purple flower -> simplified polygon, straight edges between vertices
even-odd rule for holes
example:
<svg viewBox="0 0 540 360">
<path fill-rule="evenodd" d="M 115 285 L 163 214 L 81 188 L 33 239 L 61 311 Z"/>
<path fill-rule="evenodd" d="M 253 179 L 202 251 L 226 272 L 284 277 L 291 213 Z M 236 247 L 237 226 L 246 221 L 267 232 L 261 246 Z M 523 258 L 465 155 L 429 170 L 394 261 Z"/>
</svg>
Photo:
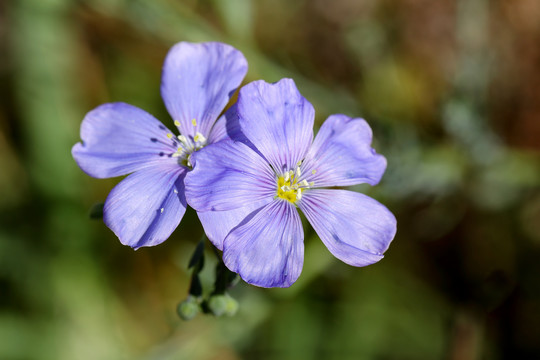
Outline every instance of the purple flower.
<svg viewBox="0 0 540 360">
<path fill-rule="evenodd" d="M 346 190 L 321 188 L 353 185 L 361 183 L 378 184 L 386 167 L 386 159 L 371 148 L 372 132 L 365 120 L 341 115 L 332 115 L 324 123 L 313 142 L 314 111 L 312 106 L 298 91 L 292 79 L 284 79 L 274 84 L 258 81 L 248 84 L 240 90 L 237 106 L 237 123 L 245 137 L 240 141 L 226 140 L 203 149 L 194 156 L 194 168 L 186 177 L 186 194 L 189 204 L 198 211 L 207 235 L 214 245 L 223 251 L 223 260 L 229 269 L 238 273 L 246 282 L 263 287 L 287 287 L 296 281 L 301 272 L 304 253 L 302 224 L 297 209 L 301 209 L 330 252 L 345 263 L 355 266 L 365 266 L 379 261 L 396 233 L 396 221 L 391 212 L 380 203 L 362 194 Z"/>
<path fill-rule="evenodd" d="M 82 143 L 77 143 L 72 150 L 73 157 L 83 171 L 96 178 L 107 178 L 131 174 L 119 183 L 110 193 L 104 205 L 104 222 L 117 235 L 121 242 L 134 248 L 156 245 L 166 240 L 178 225 L 186 210 L 184 178 L 191 168 L 191 155 L 207 145 L 219 141 L 227 136 L 224 116 L 216 121 L 247 72 L 247 62 L 240 52 L 229 45 L 218 43 L 203 43 L 197 44 L 182 42 L 172 47 L 165 60 L 162 73 L 161 94 L 167 109 L 181 135 L 176 136 L 150 114 L 129 104 L 119 103 L 104 104 L 89 112 L 84 119 L 81 126 Z"/>
</svg>

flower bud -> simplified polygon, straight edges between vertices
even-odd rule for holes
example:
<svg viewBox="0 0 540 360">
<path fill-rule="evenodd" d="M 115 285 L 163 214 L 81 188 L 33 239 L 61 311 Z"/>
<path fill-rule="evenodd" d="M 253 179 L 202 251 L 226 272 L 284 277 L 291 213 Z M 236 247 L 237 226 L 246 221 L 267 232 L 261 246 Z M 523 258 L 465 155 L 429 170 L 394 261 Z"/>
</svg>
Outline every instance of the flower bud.
<svg viewBox="0 0 540 360">
<path fill-rule="evenodd" d="M 216 316 L 220 316 L 224 315 L 231 316 L 235 315 L 239 307 L 238 302 L 233 298 L 226 294 L 222 295 L 217 295 L 211 296 L 208 302 L 208 306 L 212 313 Z"/>
<path fill-rule="evenodd" d="M 219 317 L 225 313 L 227 305 L 227 300 L 225 295 L 214 295 L 209 298 L 208 302 L 208 306 L 211 311 L 214 315 Z"/>
<path fill-rule="evenodd" d="M 192 296 L 188 296 L 188 298 L 177 305 L 177 313 L 180 318 L 187 321 L 193 319 L 198 313 L 200 309 L 199 310 L 199 305 L 196 298 Z"/>
<path fill-rule="evenodd" d="M 228 316 L 234 316 L 238 310 L 239 309 L 239 305 L 238 301 L 233 298 L 229 296 L 226 296 L 226 305 L 225 314 Z"/>
</svg>

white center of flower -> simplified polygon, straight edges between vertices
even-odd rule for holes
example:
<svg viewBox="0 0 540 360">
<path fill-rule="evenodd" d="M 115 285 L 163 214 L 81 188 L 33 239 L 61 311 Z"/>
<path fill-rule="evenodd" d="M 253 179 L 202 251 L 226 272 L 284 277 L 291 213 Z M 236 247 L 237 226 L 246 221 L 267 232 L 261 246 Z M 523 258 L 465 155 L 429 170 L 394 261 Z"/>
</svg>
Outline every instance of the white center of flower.
<svg viewBox="0 0 540 360">
<path fill-rule="evenodd" d="M 179 158 L 182 164 L 189 167 L 193 167 L 190 161 L 190 155 L 195 152 L 207 145 L 207 140 L 204 135 L 197 131 L 193 137 L 191 136 L 178 135 L 174 142 L 178 147 L 176 152 L 170 155 L 172 157 Z M 166 135 L 170 139 L 174 138 L 173 134 L 170 133 Z M 196 127 L 197 125 L 196 121 L 194 118 L 192 121 L 193 126 Z M 176 126 L 180 126 L 180 123 L 177 119 L 174 123 Z"/>
<path fill-rule="evenodd" d="M 314 182 L 309 182 L 305 179 L 301 180 L 300 181 L 302 174 L 300 166 L 302 161 L 299 161 L 295 169 L 286 172 L 280 176 L 278 176 L 277 183 L 277 190 L 276 197 L 278 197 L 293 203 L 301 199 L 302 195 L 302 191 L 310 188 L 314 186 Z"/>
</svg>

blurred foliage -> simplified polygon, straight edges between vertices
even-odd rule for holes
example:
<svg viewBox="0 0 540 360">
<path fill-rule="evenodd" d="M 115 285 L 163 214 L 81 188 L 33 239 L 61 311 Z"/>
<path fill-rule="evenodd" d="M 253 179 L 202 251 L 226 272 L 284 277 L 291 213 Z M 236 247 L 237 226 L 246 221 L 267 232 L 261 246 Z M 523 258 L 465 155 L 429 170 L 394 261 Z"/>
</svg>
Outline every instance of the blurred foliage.
<svg viewBox="0 0 540 360">
<path fill-rule="evenodd" d="M 540 3 L 536 0 L 334 0 L 184 0 L 18 0 L 0 3 L 0 359 L 492 359 L 540 357 L 540 73 Z M 352 268 L 333 258 L 311 230 L 306 231 L 306 260 L 300 280 L 289 289 L 259 289 L 240 283 L 231 293 L 241 304 L 236 316 L 224 318 L 200 315 L 186 323 L 176 316 L 176 305 L 187 297 L 190 279 L 187 263 L 203 231 L 194 212 L 189 210 L 177 231 L 165 244 L 135 252 L 121 245 L 101 221 L 89 220 L 91 206 L 103 201 L 117 180 L 95 180 L 82 173 L 70 156 L 71 146 L 79 140 L 78 128 L 85 113 L 103 102 L 122 101 L 141 107 L 171 125 L 159 93 L 161 65 L 169 46 L 179 41 L 224 41 L 242 50 L 251 66 L 246 81 L 291 77 L 316 109 L 318 126 L 333 112 L 365 117 L 374 129 L 374 147 L 388 158 L 388 170 L 378 187 L 355 186 L 387 205 L 398 217 L 398 233 L 383 262 L 367 268 Z M 207 290 L 212 285 L 212 259 L 199 277 Z"/>
</svg>

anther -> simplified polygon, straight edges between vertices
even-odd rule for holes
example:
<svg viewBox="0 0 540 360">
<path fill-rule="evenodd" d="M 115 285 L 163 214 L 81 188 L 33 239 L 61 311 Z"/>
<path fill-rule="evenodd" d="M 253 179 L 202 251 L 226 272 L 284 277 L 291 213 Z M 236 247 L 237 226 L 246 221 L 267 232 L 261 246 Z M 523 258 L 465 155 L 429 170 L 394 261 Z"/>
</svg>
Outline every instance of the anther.
<svg viewBox="0 0 540 360">
<path fill-rule="evenodd" d="M 306 178 L 301 180 L 302 172 L 299 166 L 303 163 L 300 160 L 297 167 L 288 171 L 284 172 L 278 179 L 278 187 L 276 196 L 293 203 L 301 199 L 302 197 L 302 192 L 306 189 L 308 189 L 314 185 L 314 182 L 308 182 Z"/>
<path fill-rule="evenodd" d="M 206 138 L 199 132 L 197 132 L 194 137 L 194 141 L 197 142 L 204 143 L 206 142 Z"/>
<path fill-rule="evenodd" d="M 172 157 L 180 157 L 184 156 L 185 153 L 183 149 L 181 148 L 179 148 L 176 152 L 172 154 Z"/>
<path fill-rule="evenodd" d="M 178 135 L 178 139 L 184 144 L 187 144 L 187 138 L 183 135 Z"/>
</svg>

